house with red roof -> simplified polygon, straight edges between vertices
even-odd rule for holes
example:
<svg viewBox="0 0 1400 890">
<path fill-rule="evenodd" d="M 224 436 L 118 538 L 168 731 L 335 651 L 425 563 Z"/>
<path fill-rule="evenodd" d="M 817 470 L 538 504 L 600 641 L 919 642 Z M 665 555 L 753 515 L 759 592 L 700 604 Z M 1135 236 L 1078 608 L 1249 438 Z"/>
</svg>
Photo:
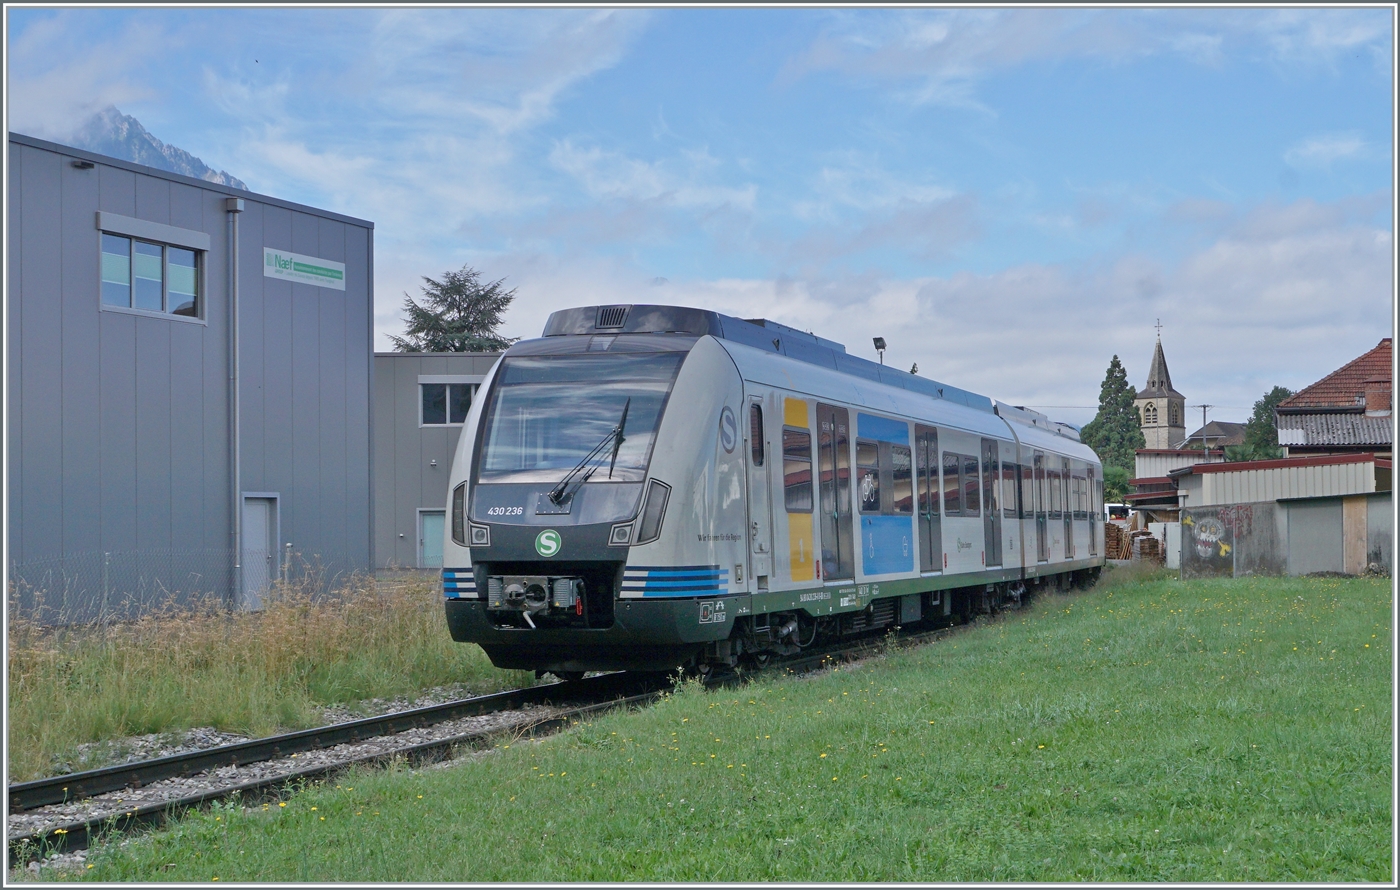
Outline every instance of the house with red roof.
<svg viewBox="0 0 1400 890">
<path fill-rule="evenodd" d="M 1392 410 L 1392 340 L 1387 336 L 1376 347 L 1280 403 L 1276 410 L 1278 439 L 1287 456 L 1371 453 L 1388 458 L 1391 452 L 1393 423 Z"/>
</svg>

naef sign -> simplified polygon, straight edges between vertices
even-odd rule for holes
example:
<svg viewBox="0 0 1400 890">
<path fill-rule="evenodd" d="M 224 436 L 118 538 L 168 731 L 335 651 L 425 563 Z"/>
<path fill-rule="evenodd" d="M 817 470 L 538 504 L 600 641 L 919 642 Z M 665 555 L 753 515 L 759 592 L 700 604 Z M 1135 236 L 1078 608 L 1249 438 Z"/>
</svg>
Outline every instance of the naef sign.
<svg viewBox="0 0 1400 890">
<path fill-rule="evenodd" d="M 325 287 L 345 291 L 345 264 L 333 261 L 264 247 L 264 276 Z"/>
</svg>

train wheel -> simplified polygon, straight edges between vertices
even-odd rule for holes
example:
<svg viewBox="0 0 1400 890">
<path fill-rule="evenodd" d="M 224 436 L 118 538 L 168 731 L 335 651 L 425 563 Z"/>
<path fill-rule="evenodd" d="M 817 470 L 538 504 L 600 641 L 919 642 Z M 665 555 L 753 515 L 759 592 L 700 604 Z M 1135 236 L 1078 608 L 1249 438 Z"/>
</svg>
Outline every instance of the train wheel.
<svg viewBox="0 0 1400 890">
<path fill-rule="evenodd" d="M 565 682 L 574 682 L 583 679 L 585 671 L 554 671 L 553 673 L 561 680 Z"/>
</svg>

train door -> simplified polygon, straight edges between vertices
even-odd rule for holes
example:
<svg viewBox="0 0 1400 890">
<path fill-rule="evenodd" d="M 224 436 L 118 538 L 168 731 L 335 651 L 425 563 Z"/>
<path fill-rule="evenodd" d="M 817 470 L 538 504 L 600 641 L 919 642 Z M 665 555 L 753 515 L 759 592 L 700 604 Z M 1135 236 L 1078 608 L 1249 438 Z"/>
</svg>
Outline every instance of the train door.
<svg viewBox="0 0 1400 890">
<path fill-rule="evenodd" d="M 854 579 L 853 521 L 851 510 L 849 422 L 847 409 L 818 403 L 817 410 L 818 436 L 819 492 L 821 516 L 822 575 L 824 580 Z"/>
<path fill-rule="evenodd" d="M 920 565 L 923 572 L 941 571 L 943 567 L 941 535 L 941 525 L 938 436 L 936 428 L 916 425 L 915 451 L 916 455 L 920 554 Z"/>
<path fill-rule="evenodd" d="M 1040 451 L 1035 451 L 1033 456 L 1034 472 L 1033 491 L 1037 546 L 1037 561 L 1048 562 L 1049 552 L 1045 455 Z"/>
<path fill-rule="evenodd" d="M 1089 531 L 1088 552 L 1091 557 L 1096 557 L 1098 553 L 1098 538 L 1099 530 L 1102 526 L 1102 519 L 1103 511 L 1097 495 L 1096 476 L 1095 469 L 1091 465 L 1087 470 L 1087 489 L 1086 498 L 1088 502 L 1086 509 L 1086 516 L 1089 520 Z"/>
<path fill-rule="evenodd" d="M 769 444 L 767 439 L 762 400 L 761 396 L 752 396 L 749 403 L 746 441 L 748 445 L 748 459 L 747 464 L 750 555 L 750 574 L 759 589 L 766 589 L 772 570 L 772 531 L 768 461 Z"/>
<path fill-rule="evenodd" d="M 1071 560 L 1074 556 L 1073 531 L 1073 506 L 1069 498 L 1071 474 L 1069 458 L 1062 458 L 1061 485 L 1061 502 L 1064 506 L 1063 517 L 1065 539 L 1064 550 L 1064 557 Z"/>
<path fill-rule="evenodd" d="M 982 461 L 982 487 L 983 491 L 985 566 L 1000 566 L 1002 562 L 1002 546 L 1001 542 L 1002 520 L 998 502 L 999 458 L 999 449 L 997 441 L 983 437 L 981 441 Z"/>
</svg>

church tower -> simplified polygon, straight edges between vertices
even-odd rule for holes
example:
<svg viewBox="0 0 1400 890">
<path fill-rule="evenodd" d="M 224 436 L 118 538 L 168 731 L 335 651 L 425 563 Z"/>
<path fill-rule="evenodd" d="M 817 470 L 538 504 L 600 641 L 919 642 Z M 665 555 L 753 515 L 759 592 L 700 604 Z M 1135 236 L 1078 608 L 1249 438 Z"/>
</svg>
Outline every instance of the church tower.
<svg viewBox="0 0 1400 890">
<path fill-rule="evenodd" d="M 1137 392 L 1135 404 L 1145 441 L 1145 447 L 1149 449 L 1174 449 L 1182 447 L 1185 440 L 1185 397 L 1173 389 L 1162 347 L 1159 326 L 1158 337 L 1145 388 Z"/>
</svg>

